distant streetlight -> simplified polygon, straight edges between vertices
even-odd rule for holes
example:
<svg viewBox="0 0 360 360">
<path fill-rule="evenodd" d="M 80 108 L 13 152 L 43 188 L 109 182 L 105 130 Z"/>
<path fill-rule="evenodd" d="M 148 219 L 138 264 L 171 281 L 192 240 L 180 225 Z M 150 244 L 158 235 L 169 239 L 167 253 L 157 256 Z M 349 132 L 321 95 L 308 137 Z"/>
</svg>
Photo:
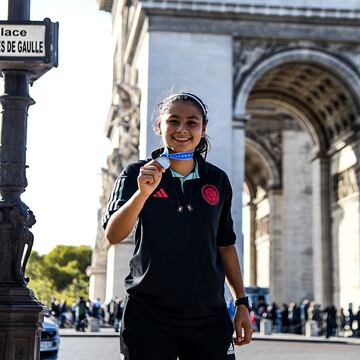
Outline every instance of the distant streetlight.
<svg viewBox="0 0 360 360">
<path fill-rule="evenodd" d="M 0 230 L 0 360 L 12 360 L 39 359 L 39 349 L 43 306 L 36 299 L 31 289 L 27 288 L 28 279 L 25 278 L 25 269 L 33 244 L 33 236 L 29 229 L 35 222 L 35 217 L 28 207 L 22 202 L 20 197 L 27 185 L 26 166 L 27 111 L 30 105 L 35 103 L 29 95 L 29 85 L 57 64 L 57 45 L 58 23 L 51 23 L 49 19 L 39 22 L 30 22 L 30 0 L 8 0 L 8 21 L 0 21 L 0 73 L 4 78 L 4 94 L 0 98 L 3 110 L 0 120 Z"/>
</svg>

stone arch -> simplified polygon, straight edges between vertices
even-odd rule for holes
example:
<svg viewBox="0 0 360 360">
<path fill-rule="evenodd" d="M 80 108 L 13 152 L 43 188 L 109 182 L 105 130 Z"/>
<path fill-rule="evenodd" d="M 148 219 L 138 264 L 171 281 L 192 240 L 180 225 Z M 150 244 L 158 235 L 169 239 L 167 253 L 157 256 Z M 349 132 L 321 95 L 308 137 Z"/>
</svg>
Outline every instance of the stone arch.
<svg viewBox="0 0 360 360">
<path fill-rule="evenodd" d="M 261 160 L 261 164 L 265 169 L 265 170 L 268 175 L 268 177 L 265 189 L 272 188 L 281 188 L 281 175 L 278 166 L 273 158 L 266 149 L 257 142 L 247 136 L 246 141 L 246 154 L 255 153 L 257 158 Z M 249 180 L 245 179 L 249 188 Z M 248 174 L 247 170 L 244 174 Z"/>
<path fill-rule="evenodd" d="M 324 145 L 326 141 L 320 129 L 316 120 L 313 115 L 309 110 L 305 108 L 300 109 L 298 102 L 294 99 L 287 98 L 283 96 L 281 98 L 269 92 L 255 95 L 251 97 L 251 104 L 258 105 L 266 104 L 270 104 L 274 105 L 285 112 L 292 116 L 302 128 L 309 136 L 313 147 L 313 152 L 314 156 L 321 153 L 324 148 L 323 143 Z"/>
<path fill-rule="evenodd" d="M 247 106 L 250 100 L 254 100 L 266 97 L 272 101 L 287 107 L 290 111 L 298 113 L 296 118 L 301 120 L 311 137 L 315 146 L 319 152 L 325 152 L 329 146 L 330 140 L 340 133 L 342 129 L 358 126 L 360 121 L 360 101 L 357 95 L 360 93 L 360 80 L 359 75 L 349 64 L 337 57 L 322 50 L 305 48 L 298 48 L 296 49 L 289 49 L 270 55 L 261 61 L 257 62 L 242 80 L 239 92 L 236 97 L 234 111 L 234 118 L 241 117 L 247 113 Z M 334 86 L 342 89 L 338 99 L 333 99 L 335 105 L 330 104 L 326 104 L 328 112 L 321 109 L 317 112 L 313 111 L 316 107 L 316 97 L 323 95 L 318 93 L 317 89 L 313 90 L 309 97 L 300 98 L 293 95 L 289 92 L 286 94 L 282 93 L 280 87 L 274 91 L 272 90 L 266 94 L 266 89 L 254 93 L 257 84 L 275 69 L 280 69 L 289 64 L 294 64 L 299 67 L 300 66 L 309 67 L 304 71 L 312 71 L 320 73 L 321 70 L 329 76 L 324 81 L 330 86 Z M 344 117 L 332 122 L 331 124 L 324 124 L 324 120 L 331 119 L 331 115 L 335 111 L 332 107 L 340 106 L 342 101 L 350 103 L 351 110 Z M 324 84 L 319 84 L 319 89 L 324 89 Z M 299 114 L 307 112 L 306 116 L 299 116 Z M 268 79 L 271 86 L 273 79 Z M 315 100 L 315 106 L 310 104 Z"/>
<path fill-rule="evenodd" d="M 348 62 L 338 56 L 320 49 L 310 48 L 289 48 L 271 54 L 258 60 L 241 79 L 238 83 L 239 91 L 235 99 L 234 118 L 244 118 L 244 114 L 250 114 L 250 119 L 245 129 L 258 133 L 252 124 L 265 124 L 269 120 L 290 117 L 297 122 L 310 137 L 313 151 L 311 162 L 311 202 L 311 206 L 312 220 L 307 229 L 312 229 L 307 238 L 312 240 L 307 243 L 302 252 L 304 261 L 309 258 L 313 259 L 313 270 L 312 284 L 315 300 L 324 305 L 333 303 L 337 275 L 330 270 L 334 267 L 333 254 L 332 208 L 331 169 L 336 153 L 350 141 L 359 128 L 360 116 L 360 83 L 358 71 Z M 274 260 L 274 255 L 284 252 L 280 244 L 289 238 L 289 230 L 276 239 L 276 235 L 280 231 L 271 231 L 270 223 L 270 274 L 278 273 L 282 275 L 273 281 L 270 277 L 270 289 L 275 289 L 272 294 L 282 294 L 285 299 L 289 294 L 284 290 L 289 288 L 289 278 Z M 280 209 L 277 204 L 289 204 L 291 197 L 284 181 L 284 190 L 279 193 L 269 191 L 270 219 L 274 210 L 281 219 L 284 229 L 290 229 L 291 221 L 285 209 Z M 308 294 L 311 294 L 310 284 L 307 284 Z M 265 163 L 269 171 L 269 158 Z M 310 278 L 310 274 L 304 274 L 304 278 Z M 284 170 L 280 169 L 280 180 Z M 263 156 L 267 153 L 259 151 Z M 291 263 L 286 267 L 291 269 Z"/>
</svg>

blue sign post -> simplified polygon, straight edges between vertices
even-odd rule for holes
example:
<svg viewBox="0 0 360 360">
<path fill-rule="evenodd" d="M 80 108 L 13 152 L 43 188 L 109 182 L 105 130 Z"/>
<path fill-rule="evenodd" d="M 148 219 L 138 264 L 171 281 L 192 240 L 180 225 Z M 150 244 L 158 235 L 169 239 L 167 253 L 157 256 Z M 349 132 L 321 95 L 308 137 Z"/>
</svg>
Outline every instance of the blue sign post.
<svg viewBox="0 0 360 360">
<path fill-rule="evenodd" d="M 53 23 L 48 19 L 41 21 L 30 21 L 30 0 L 8 0 L 8 21 L 0 21 L 0 74 L 4 79 L 4 91 L 0 99 L 3 111 L 0 120 L 1 127 L 0 142 L 0 360 L 38 360 L 39 356 L 42 316 L 42 305 L 38 302 L 33 293 L 27 286 L 29 280 L 25 275 L 26 264 L 30 255 L 33 243 L 33 235 L 29 230 L 35 222 L 35 218 L 31 210 L 21 201 L 21 195 L 27 186 L 26 171 L 26 148 L 28 107 L 35 103 L 29 94 L 29 85 L 34 83 L 39 77 L 58 64 L 58 23 Z"/>
</svg>

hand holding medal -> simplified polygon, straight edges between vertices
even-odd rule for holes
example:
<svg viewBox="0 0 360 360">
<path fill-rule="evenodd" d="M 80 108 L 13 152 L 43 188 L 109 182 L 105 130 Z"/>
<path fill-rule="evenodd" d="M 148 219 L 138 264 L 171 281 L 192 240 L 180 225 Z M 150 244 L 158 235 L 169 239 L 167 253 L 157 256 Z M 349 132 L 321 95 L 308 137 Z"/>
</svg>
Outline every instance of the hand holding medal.
<svg viewBox="0 0 360 360">
<path fill-rule="evenodd" d="M 139 175 L 137 180 L 138 182 L 138 187 L 141 193 L 148 196 L 154 191 L 161 181 L 162 175 L 166 170 L 158 164 L 155 160 L 152 160 L 146 164 L 142 167 L 140 169 Z"/>
</svg>

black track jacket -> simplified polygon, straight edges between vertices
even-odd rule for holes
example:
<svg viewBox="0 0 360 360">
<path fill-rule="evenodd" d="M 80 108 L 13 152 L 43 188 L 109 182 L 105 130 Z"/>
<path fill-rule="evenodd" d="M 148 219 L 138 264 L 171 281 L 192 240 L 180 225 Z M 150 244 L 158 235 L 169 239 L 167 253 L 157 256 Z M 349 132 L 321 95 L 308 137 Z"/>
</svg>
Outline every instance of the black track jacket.
<svg viewBox="0 0 360 360">
<path fill-rule="evenodd" d="M 180 179 L 172 176 L 170 169 L 165 172 L 158 187 L 148 199 L 139 215 L 135 235 L 135 249 L 130 262 L 130 272 L 125 281 L 129 296 L 150 310 L 152 314 L 177 323 L 194 323 L 215 321 L 226 309 L 224 297 L 224 271 L 218 247 L 231 245 L 235 243 L 236 236 L 233 230 L 233 222 L 231 216 L 231 204 L 232 192 L 229 180 L 224 171 L 205 161 L 201 155 L 193 154 L 198 166 L 200 178 L 184 181 L 184 194 L 181 188 Z M 131 197 L 137 189 L 137 179 L 140 167 L 148 161 L 138 161 L 127 166 L 116 181 L 102 222 L 105 229 L 111 215 Z M 185 210 L 181 213 L 177 212 L 177 206 L 192 204 L 193 211 Z M 153 159 L 160 155 L 163 149 L 152 152 Z"/>
</svg>

